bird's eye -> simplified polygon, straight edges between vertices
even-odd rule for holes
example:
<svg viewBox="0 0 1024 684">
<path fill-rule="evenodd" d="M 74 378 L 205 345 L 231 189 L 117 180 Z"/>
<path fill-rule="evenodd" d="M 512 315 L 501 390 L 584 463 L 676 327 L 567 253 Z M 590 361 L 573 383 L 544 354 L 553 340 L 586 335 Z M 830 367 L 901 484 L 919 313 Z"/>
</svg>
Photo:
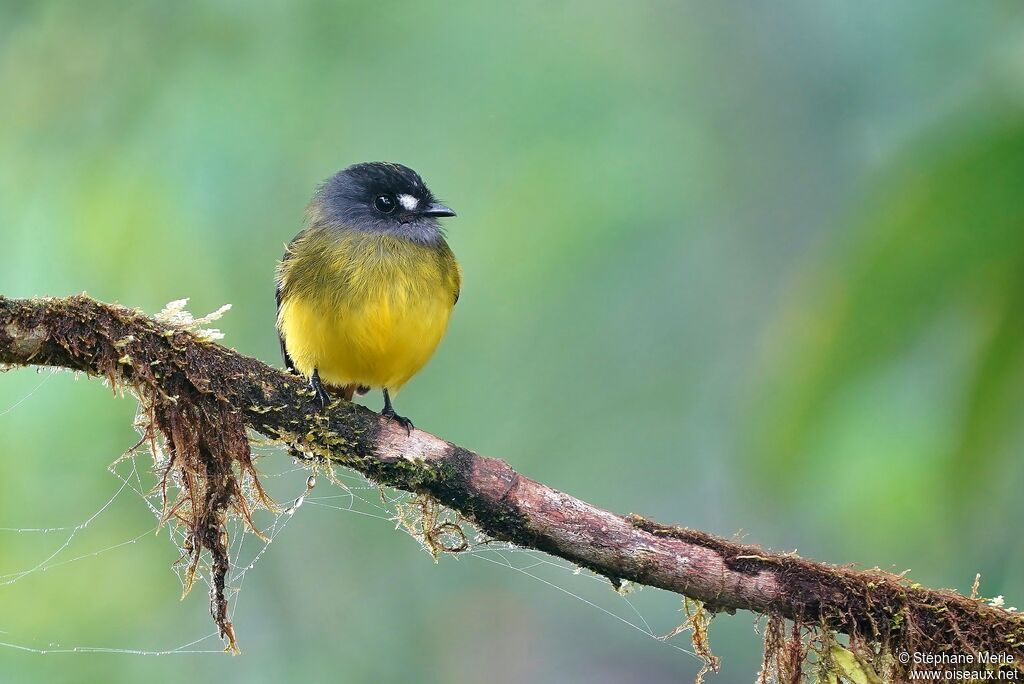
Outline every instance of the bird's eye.
<svg viewBox="0 0 1024 684">
<path fill-rule="evenodd" d="M 374 200 L 374 206 L 379 212 L 387 214 L 393 212 L 396 206 L 395 199 L 390 195 L 379 195 Z"/>
</svg>

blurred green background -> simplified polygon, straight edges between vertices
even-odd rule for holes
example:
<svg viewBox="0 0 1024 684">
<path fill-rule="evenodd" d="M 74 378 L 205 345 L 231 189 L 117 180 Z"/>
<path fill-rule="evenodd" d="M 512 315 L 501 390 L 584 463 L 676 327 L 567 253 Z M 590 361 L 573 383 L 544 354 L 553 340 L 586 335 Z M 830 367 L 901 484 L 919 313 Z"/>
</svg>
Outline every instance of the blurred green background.
<svg viewBox="0 0 1024 684">
<path fill-rule="evenodd" d="M 526 474 L 618 512 L 634 511 L 816 558 L 904 571 L 923 584 L 967 590 L 980 571 L 982 593 L 1023 607 L 1024 278 L 1024 10 L 1016 2 L 577 2 L 344 3 L 5 2 L 0 9 L 0 292 L 8 296 L 88 294 L 155 312 L 172 299 L 188 296 L 197 315 L 233 303 L 220 326 L 237 350 L 278 364 L 271 272 L 316 183 L 355 160 L 388 159 L 412 165 L 460 215 L 446 224 L 466 281 L 448 336 L 431 364 L 402 393 L 398 408 L 423 428 L 509 462 Z M 0 681 L 194 681 L 670 682 L 691 680 L 698 662 L 566 592 L 663 634 L 679 621 L 677 598 L 648 588 L 631 596 L 636 612 L 598 582 L 549 566 L 551 585 L 472 555 L 433 564 L 411 539 L 377 518 L 307 504 L 246 576 L 235 618 L 244 655 L 34 654 L 0 646 Z M 93 646 L 148 650 L 172 649 L 211 632 L 203 587 L 179 604 L 173 544 L 151 535 L 106 551 L 153 528 L 154 518 L 135 494 L 123 493 L 61 551 L 66 534 L 0 531 L 0 642 L 39 649 Z M 135 441 L 133 399 L 113 399 L 100 382 L 18 369 L 0 377 L 0 528 L 79 525 L 106 502 L 121 483 L 104 468 Z M 725 663 L 715 682 L 751 682 L 761 653 L 751 614 L 716 618 L 710 640 Z M 300 493 L 303 472 L 272 481 L 281 500 Z M 269 473 L 291 470 L 288 458 L 273 452 L 260 461 Z M 58 549 L 55 566 L 24 575 Z M 189 648 L 218 651 L 215 638 Z M 342 494 L 321 482 L 318 497 Z"/>
</svg>

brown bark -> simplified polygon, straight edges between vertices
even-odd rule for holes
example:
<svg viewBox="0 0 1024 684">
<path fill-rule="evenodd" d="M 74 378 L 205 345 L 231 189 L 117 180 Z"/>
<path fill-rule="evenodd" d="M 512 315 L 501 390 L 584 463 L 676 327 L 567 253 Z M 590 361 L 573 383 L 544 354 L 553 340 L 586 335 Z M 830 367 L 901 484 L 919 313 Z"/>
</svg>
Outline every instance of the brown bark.
<svg viewBox="0 0 1024 684">
<path fill-rule="evenodd" d="M 832 628 L 862 640 L 927 651 L 941 648 L 1014 654 L 1018 663 L 1024 661 L 1024 617 L 950 591 L 922 588 L 890 573 L 811 562 L 791 554 L 778 554 L 682 527 L 663 525 L 640 516 L 614 514 L 517 473 L 505 461 L 482 456 L 418 429 L 411 434 L 360 405 L 342 402 L 321 413 L 303 380 L 213 343 L 200 341 L 189 331 L 166 327 L 139 312 L 78 296 L 61 299 L 12 300 L 0 297 L 0 363 L 57 366 L 103 376 L 131 387 L 140 397 L 175 396 L 175 403 L 209 401 L 223 414 L 269 437 L 282 439 L 295 448 L 357 470 L 378 483 L 429 496 L 460 513 L 489 536 L 558 556 L 608 577 L 614 584 L 626 579 L 696 598 L 715 611 L 748 610 L 797 620 L 806 625 Z M 206 459 L 220 447 L 213 442 L 202 449 Z M 188 420 L 175 413 L 174 426 Z"/>
</svg>

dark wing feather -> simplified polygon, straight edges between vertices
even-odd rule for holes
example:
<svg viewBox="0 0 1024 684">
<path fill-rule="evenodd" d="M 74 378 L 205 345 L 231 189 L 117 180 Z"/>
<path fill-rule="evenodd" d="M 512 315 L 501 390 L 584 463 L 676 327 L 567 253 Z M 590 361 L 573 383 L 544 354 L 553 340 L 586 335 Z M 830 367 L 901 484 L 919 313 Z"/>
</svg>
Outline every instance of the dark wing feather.
<svg viewBox="0 0 1024 684">
<path fill-rule="evenodd" d="M 293 361 L 287 351 L 285 340 L 278 327 L 278 335 L 280 348 L 283 359 L 287 369 L 293 372 L 298 373 Z M 283 266 L 292 256 L 292 246 L 307 232 L 304 230 L 298 233 L 289 243 L 286 247 L 280 263 L 278 267 L 279 271 Z M 283 289 L 279 279 L 275 294 L 276 295 L 277 313 L 279 316 L 282 301 L 284 297 Z"/>
<path fill-rule="evenodd" d="M 297 372 L 293 361 L 289 355 L 286 348 L 285 341 L 282 335 L 278 329 L 278 335 L 281 353 L 287 369 L 293 372 Z M 277 286 L 276 293 L 277 310 L 279 314 L 282 299 L 282 290 L 280 286 Z"/>
<path fill-rule="evenodd" d="M 441 240 L 441 249 L 437 252 L 441 269 L 449 274 L 452 280 L 453 294 L 453 306 L 458 302 L 461 291 L 462 278 L 461 269 L 452 251 L 445 241 Z"/>
</svg>

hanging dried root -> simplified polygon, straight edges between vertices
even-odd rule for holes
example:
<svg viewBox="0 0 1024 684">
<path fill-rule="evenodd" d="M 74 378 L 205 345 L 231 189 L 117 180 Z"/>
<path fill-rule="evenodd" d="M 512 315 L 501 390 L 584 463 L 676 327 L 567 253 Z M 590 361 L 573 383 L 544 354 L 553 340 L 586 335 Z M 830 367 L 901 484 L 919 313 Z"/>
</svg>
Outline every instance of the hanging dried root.
<svg viewBox="0 0 1024 684">
<path fill-rule="evenodd" d="M 780 615 L 772 614 L 769 618 L 764 634 L 764 642 L 761 668 L 756 680 L 757 684 L 798 684 L 803 679 L 803 668 L 807 654 L 807 647 L 803 641 L 801 620 L 794 620 L 788 634 L 786 628 L 786 620 Z"/>
<path fill-rule="evenodd" d="M 418 494 L 412 496 L 408 501 L 397 503 L 396 525 L 421 542 L 436 563 L 442 553 L 459 553 L 469 548 L 469 542 L 458 515 L 443 506 L 435 499 L 426 495 Z"/>
<path fill-rule="evenodd" d="M 208 558 L 211 615 L 229 652 L 238 653 L 237 641 L 229 615 L 227 578 L 230 569 L 227 523 L 232 516 L 241 519 L 247 527 L 259 535 L 252 518 L 253 504 L 271 509 L 275 506 L 261 484 L 254 465 L 244 415 L 230 400 L 220 378 L 213 377 L 194 353 L 198 345 L 207 345 L 217 331 L 204 330 L 198 337 L 189 330 L 192 323 L 208 323 L 212 318 L 193 319 L 185 314 L 181 301 L 175 322 L 163 320 L 165 328 L 128 310 L 112 309 L 101 312 L 115 322 L 146 326 L 157 335 L 123 335 L 107 344 L 95 345 L 96 340 L 73 335 L 64 336 L 61 343 L 72 354 L 91 355 L 94 369 L 104 375 L 113 389 L 126 388 L 138 397 L 141 409 L 136 423 L 143 435 L 136 447 L 149 445 L 159 477 L 157 488 L 162 500 L 161 523 L 180 525 L 183 530 L 184 595 L 188 593 L 203 565 L 204 556 Z"/>
<path fill-rule="evenodd" d="M 708 635 L 708 631 L 713 615 L 707 610 L 702 602 L 683 596 L 682 609 L 685 616 L 684 622 L 660 639 L 667 640 L 685 631 L 691 632 L 691 639 L 695 654 L 703 661 L 702 669 L 696 675 L 695 684 L 701 684 L 709 672 L 719 672 L 721 660 L 711 650 Z"/>
</svg>

